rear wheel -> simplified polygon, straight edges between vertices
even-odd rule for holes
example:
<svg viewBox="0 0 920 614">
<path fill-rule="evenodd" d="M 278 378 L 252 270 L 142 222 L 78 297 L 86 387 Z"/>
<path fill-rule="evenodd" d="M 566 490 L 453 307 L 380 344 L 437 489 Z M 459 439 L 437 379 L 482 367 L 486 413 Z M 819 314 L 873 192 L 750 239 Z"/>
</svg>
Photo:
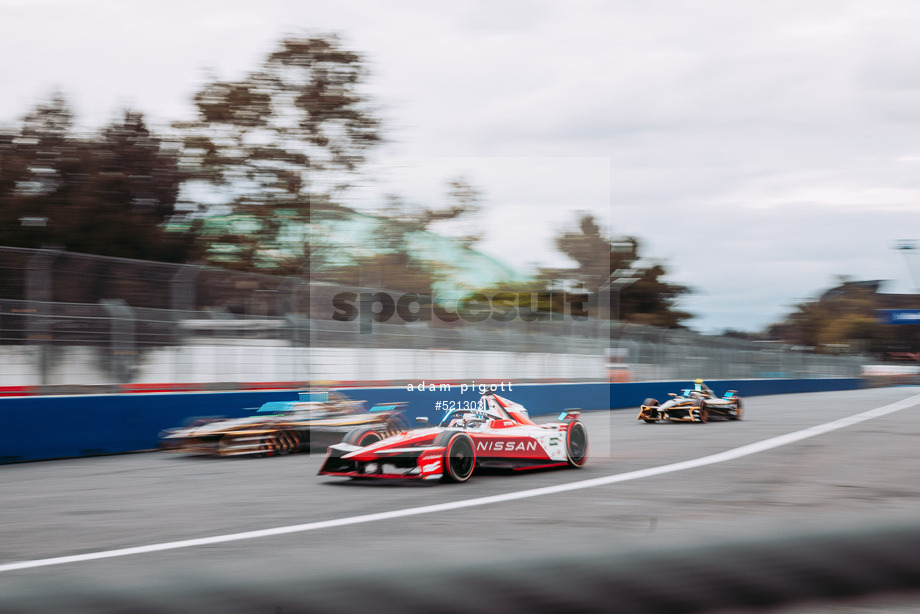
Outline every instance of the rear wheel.
<svg viewBox="0 0 920 614">
<path fill-rule="evenodd" d="M 730 414 L 729 417 L 732 420 L 741 420 L 744 412 L 741 397 L 735 399 L 736 403 L 736 408 L 734 414 Z"/>
<path fill-rule="evenodd" d="M 709 409 L 707 405 L 701 399 L 697 399 L 694 403 L 695 408 L 693 411 L 698 422 L 703 423 L 707 423 L 709 420 Z"/>
<path fill-rule="evenodd" d="M 569 425 L 566 436 L 566 455 L 568 464 L 573 467 L 579 468 L 586 462 L 588 450 L 588 438 L 585 426 L 580 421 L 576 420 Z"/>
<path fill-rule="evenodd" d="M 360 428 L 350 431 L 343 439 L 343 443 L 354 445 L 360 447 L 365 447 L 382 439 L 381 435 L 375 428 Z"/>
<path fill-rule="evenodd" d="M 472 474 L 475 466 L 475 454 L 471 438 L 464 433 L 450 432 L 445 432 L 438 435 L 432 445 L 445 447 L 443 458 L 443 468 L 442 481 L 461 483 L 468 480 Z"/>
</svg>

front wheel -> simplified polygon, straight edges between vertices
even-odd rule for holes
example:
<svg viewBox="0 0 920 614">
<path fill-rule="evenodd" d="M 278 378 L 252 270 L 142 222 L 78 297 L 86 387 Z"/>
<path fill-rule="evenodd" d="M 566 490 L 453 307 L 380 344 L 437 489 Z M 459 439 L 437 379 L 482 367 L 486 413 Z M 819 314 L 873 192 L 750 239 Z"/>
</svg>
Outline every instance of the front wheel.
<svg viewBox="0 0 920 614">
<path fill-rule="evenodd" d="M 443 458 L 443 469 L 442 480 L 446 482 L 462 483 L 468 480 L 472 475 L 475 465 L 475 454 L 472 439 L 464 433 L 450 432 L 445 432 L 438 435 L 432 445 L 445 447 Z"/>
<path fill-rule="evenodd" d="M 655 418 L 641 418 L 647 423 L 656 423 L 660 415 L 658 412 L 659 400 L 652 398 L 646 398 L 642 405 L 645 407 L 654 407 Z"/>
<path fill-rule="evenodd" d="M 365 447 L 382 439 L 381 435 L 375 428 L 359 428 L 351 431 L 343 438 L 343 443 L 354 445 L 360 447 Z"/>
<path fill-rule="evenodd" d="M 569 425 L 566 436 L 566 458 L 569 465 L 576 468 L 582 467 L 586 461 L 588 450 L 588 438 L 585 426 L 580 421 L 576 420 Z"/>
</svg>

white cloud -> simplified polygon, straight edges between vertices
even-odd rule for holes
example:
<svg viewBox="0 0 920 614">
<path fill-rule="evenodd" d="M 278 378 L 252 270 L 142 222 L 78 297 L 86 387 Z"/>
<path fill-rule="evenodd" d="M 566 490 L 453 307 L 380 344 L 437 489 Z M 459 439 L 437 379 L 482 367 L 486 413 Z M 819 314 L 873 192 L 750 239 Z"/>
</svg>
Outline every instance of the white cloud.
<svg viewBox="0 0 920 614">
<path fill-rule="evenodd" d="M 284 34 L 314 30 L 340 32 L 345 44 L 365 54 L 373 71 L 368 89 L 386 116 L 390 142 L 376 157 L 379 182 L 354 193 L 352 204 L 366 206 L 386 190 L 413 200 L 441 199 L 445 180 L 465 173 L 492 206 L 481 222 L 489 234 L 482 247 L 516 265 L 558 263 L 551 237 L 581 209 L 593 212 L 619 233 L 642 238 L 647 256 L 663 258 L 676 280 L 700 290 L 683 305 L 701 316 L 694 323 L 704 330 L 757 328 L 782 315 L 794 303 L 831 285 L 838 274 L 894 280 L 891 289 L 909 289 L 907 268 L 890 244 L 920 235 L 920 70 L 919 5 L 911 0 L 780 0 L 762 3 L 715 0 L 684 2 L 471 0 L 461 3 L 290 0 L 185 2 L 165 0 L 148 5 L 101 0 L 83 2 L 0 0 L 0 52 L 8 60 L 0 65 L 0 124 L 13 122 L 56 86 L 69 96 L 85 126 L 102 126 L 124 106 L 137 108 L 162 125 L 191 112 L 190 97 L 209 70 L 226 79 L 249 72 Z"/>
</svg>

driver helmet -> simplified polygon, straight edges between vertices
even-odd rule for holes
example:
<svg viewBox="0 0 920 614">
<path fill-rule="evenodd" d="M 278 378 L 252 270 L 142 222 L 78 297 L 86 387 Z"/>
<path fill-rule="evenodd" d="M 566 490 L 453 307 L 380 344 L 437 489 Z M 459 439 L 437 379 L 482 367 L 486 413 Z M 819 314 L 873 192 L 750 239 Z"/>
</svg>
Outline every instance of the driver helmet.
<svg viewBox="0 0 920 614">
<path fill-rule="evenodd" d="M 479 407 L 480 413 L 491 419 L 502 419 L 502 415 L 500 411 L 496 409 L 491 405 L 495 402 L 491 395 L 483 395 L 480 399 Z"/>
<path fill-rule="evenodd" d="M 711 391 L 702 378 L 699 378 L 694 381 L 694 390 L 701 393 L 707 393 L 711 394 Z"/>
</svg>

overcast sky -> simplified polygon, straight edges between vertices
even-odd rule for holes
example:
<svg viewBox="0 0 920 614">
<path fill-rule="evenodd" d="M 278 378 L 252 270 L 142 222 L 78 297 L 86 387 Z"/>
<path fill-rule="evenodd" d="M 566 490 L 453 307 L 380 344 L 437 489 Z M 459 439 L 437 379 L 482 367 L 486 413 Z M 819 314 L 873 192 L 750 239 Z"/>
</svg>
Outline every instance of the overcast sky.
<svg viewBox="0 0 920 614">
<path fill-rule="evenodd" d="M 418 203 L 442 199 L 447 179 L 463 174 L 482 191 L 487 209 L 478 222 L 487 234 L 482 249 L 521 269 L 564 262 L 552 247 L 553 234 L 575 224 L 576 211 L 592 212 L 613 234 L 638 236 L 645 256 L 665 262 L 672 280 L 696 290 L 680 306 L 698 316 L 687 323 L 698 331 L 759 330 L 836 283 L 837 276 L 890 280 L 888 292 L 915 291 L 904 255 L 892 249 L 898 240 L 920 238 L 920 2 L 912 0 L 817 1 L 809 0 L 590 1 L 458 0 L 454 2 L 350 0 L 156 0 L 0 0 L 0 124 L 9 126 L 56 89 L 66 96 L 83 127 L 98 128 L 115 119 L 126 106 L 144 113 L 154 129 L 191 115 L 191 95 L 210 77 L 239 78 L 255 68 L 285 34 L 338 33 L 345 47 L 363 53 L 372 72 L 367 89 L 385 119 L 386 145 L 373 168 L 377 182 L 353 194 L 351 205 L 373 209 L 380 193 L 391 192 Z"/>
</svg>

